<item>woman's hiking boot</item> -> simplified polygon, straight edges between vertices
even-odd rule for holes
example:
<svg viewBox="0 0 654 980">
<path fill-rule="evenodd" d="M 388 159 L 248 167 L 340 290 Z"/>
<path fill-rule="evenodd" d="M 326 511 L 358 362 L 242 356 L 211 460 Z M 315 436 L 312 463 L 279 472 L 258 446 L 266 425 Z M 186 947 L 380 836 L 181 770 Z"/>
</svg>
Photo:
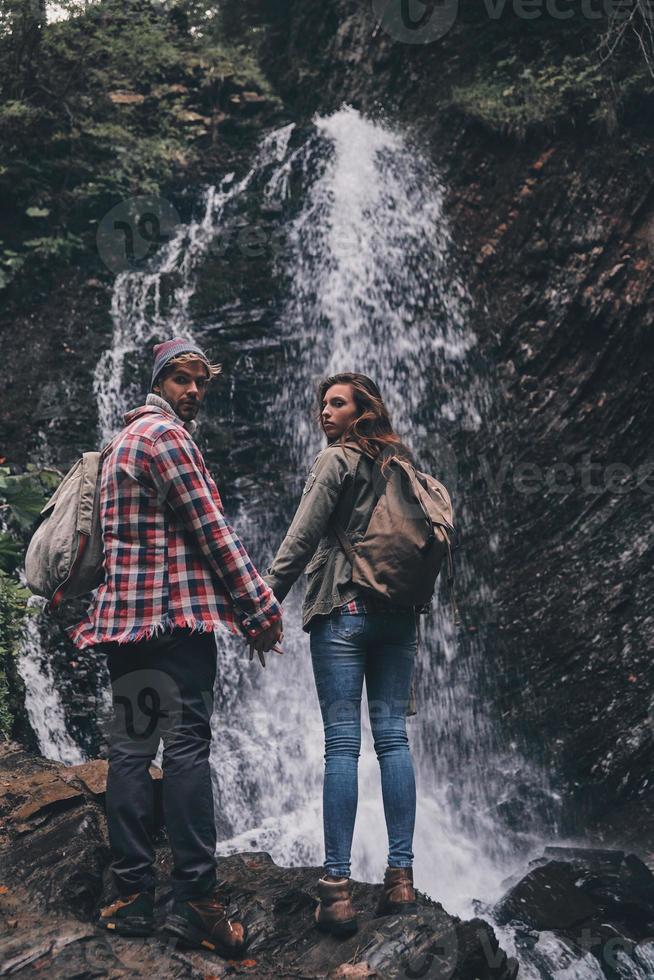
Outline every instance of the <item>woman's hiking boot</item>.
<svg viewBox="0 0 654 980">
<path fill-rule="evenodd" d="M 358 926 L 356 913 L 352 904 L 349 878 L 341 878 L 333 880 L 332 875 L 318 880 L 319 904 L 315 911 L 315 919 L 317 927 L 322 931 L 341 937 L 352 935 L 357 931 Z"/>
<path fill-rule="evenodd" d="M 385 875 L 382 894 L 378 903 L 376 914 L 378 916 L 393 914 L 411 913 L 417 910 L 415 891 L 413 885 L 413 868 L 399 868 L 387 867 Z"/>
<path fill-rule="evenodd" d="M 226 901 L 217 890 L 207 895 L 183 901 L 175 900 L 171 914 L 167 918 L 163 926 L 164 931 L 180 940 L 180 945 L 193 948 L 203 948 L 230 958 L 239 956 L 245 951 L 247 940 L 247 929 L 243 924 L 228 917 Z"/>
<path fill-rule="evenodd" d="M 119 898 L 109 905 L 101 908 L 98 916 L 97 923 L 101 928 L 126 936 L 147 936 L 152 933 L 154 920 L 154 891 L 143 891 Z"/>
</svg>

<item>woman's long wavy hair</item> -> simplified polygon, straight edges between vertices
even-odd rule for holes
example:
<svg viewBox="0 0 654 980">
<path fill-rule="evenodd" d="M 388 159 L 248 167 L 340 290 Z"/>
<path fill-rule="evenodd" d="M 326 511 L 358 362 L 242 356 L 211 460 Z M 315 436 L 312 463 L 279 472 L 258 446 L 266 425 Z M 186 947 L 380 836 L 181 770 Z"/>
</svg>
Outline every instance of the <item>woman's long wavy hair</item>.
<svg viewBox="0 0 654 980">
<path fill-rule="evenodd" d="M 390 417 L 379 390 L 375 382 L 365 375 L 353 372 L 347 372 L 331 376 L 321 381 L 318 390 L 318 423 L 321 424 L 322 403 L 328 389 L 337 384 L 352 386 L 354 401 L 359 413 L 356 418 L 340 437 L 339 443 L 356 442 L 365 454 L 373 459 L 381 458 L 382 473 L 393 456 L 411 459 L 411 453 L 394 431 Z"/>
</svg>

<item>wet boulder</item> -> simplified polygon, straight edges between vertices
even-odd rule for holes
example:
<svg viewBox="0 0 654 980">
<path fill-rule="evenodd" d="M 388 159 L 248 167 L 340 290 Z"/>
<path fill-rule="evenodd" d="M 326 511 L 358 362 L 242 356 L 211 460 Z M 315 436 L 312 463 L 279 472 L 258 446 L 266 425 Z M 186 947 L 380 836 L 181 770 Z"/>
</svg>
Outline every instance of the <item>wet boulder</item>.
<svg viewBox="0 0 654 980">
<path fill-rule="evenodd" d="M 547 847 L 542 857 L 532 861 L 529 872 L 511 885 L 493 909 L 493 914 L 499 924 L 511 924 L 518 938 L 518 946 L 532 952 L 525 958 L 538 959 L 533 950 L 557 943 L 573 952 L 576 958 L 593 957 L 607 978 L 651 975 L 642 973 L 642 964 L 654 966 L 654 875 L 637 856 L 623 851 L 568 847 Z"/>
</svg>

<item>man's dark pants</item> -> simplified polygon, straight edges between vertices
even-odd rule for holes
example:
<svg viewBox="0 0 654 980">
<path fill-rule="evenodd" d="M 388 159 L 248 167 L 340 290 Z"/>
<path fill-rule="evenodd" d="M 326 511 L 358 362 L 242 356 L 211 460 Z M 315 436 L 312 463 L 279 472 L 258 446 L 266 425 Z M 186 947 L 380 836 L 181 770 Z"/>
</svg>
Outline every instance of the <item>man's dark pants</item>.
<svg viewBox="0 0 654 980">
<path fill-rule="evenodd" d="M 206 894 L 216 886 L 216 836 L 209 757 L 216 658 L 215 636 L 212 632 L 192 632 L 184 627 L 131 644 L 104 643 L 112 686 L 113 714 L 109 738 L 109 764 L 106 804 L 114 881 L 121 897 L 155 887 L 153 838 L 154 786 L 148 771 L 162 737 L 164 743 L 163 764 L 163 811 L 174 863 L 172 886 L 175 899 L 184 900 Z"/>
</svg>

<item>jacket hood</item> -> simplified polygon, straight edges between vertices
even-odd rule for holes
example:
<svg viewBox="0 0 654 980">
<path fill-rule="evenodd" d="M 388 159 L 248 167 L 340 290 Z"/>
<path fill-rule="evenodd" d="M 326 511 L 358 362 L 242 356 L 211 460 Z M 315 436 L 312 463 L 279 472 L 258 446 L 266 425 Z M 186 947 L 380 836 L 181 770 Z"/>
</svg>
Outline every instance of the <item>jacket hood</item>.
<svg viewBox="0 0 654 980">
<path fill-rule="evenodd" d="M 197 423 L 193 420 L 183 421 L 166 401 L 153 393 L 148 393 L 145 404 L 129 411 L 123 417 L 125 426 L 146 414 L 159 413 L 163 413 L 181 425 L 192 435 L 197 428 Z"/>
</svg>

